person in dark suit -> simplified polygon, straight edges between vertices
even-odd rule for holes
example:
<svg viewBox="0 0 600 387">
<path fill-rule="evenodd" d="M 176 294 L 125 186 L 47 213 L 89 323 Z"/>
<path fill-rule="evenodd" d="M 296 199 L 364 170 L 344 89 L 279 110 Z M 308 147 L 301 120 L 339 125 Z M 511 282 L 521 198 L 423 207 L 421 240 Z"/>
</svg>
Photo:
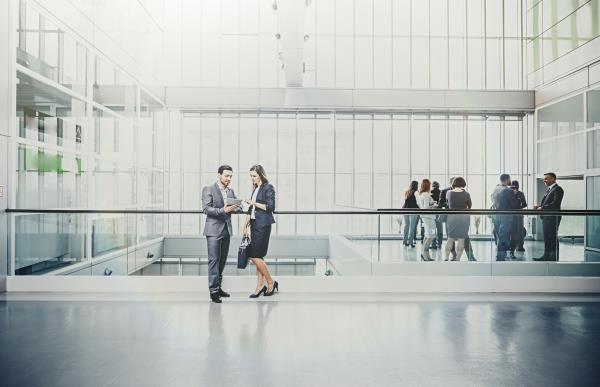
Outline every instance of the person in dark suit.
<svg viewBox="0 0 600 387">
<path fill-rule="evenodd" d="M 537 261 L 559 261 L 559 255 L 558 229 L 561 221 L 561 216 L 541 216 L 544 238 L 544 252 L 543 256 L 533 259 Z M 534 209 L 545 210 L 560 210 L 564 192 L 562 188 L 556 183 L 556 174 L 549 172 L 544 175 L 544 183 L 547 187 L 546 191 L 539 206 L 534 206 Z"/>
<path fill-rule="evenodd" d="M 514 225 L 513 235 L 511 238 L 511 245 L 510 249 L 511 253 L 511 258 L 514 259 L 515 258 L 514 253 L 515 249 L 520 252 L 524 252 L 524 240 L 527 233 L 524 224 L 524 215 L 516 215 Z M 512 180 L 512 184 L 511 186 L 519 204 L 519 209 L 523 209 L 527 207 L 527 203 L 526 198 L 523 192 L 519 190 L 520 186 L 519 182 L 516 180 Z"/>
<path fill-rule="evenodd" d="M 250 176 L 253 186 L 253 191 L 250 199 L 244 201 L 250 206 L 244 229 L 244 236 L 250 233 L 251 241 L 248 247 L 248 255 L 256 267 L 257 271 L 257 284 L 255 292 L 248 297 L 252 298 L 256 298 L 263 294 L 267 296 L 273 295 L 275 291 L 278 291 L 278 282 L 273 280 L 271 276 L 267 265 L 264 261 L 268 248 L 271 230 L 271 226 L 275 221 L 273 215 L 275 208 L 275 190 L 272 184 L 269 183 L 264 168 L 260 165 L 255 165 L 250 168 Z M 263 285 L 266 280 L 267 286 Z"/>
<path fill-rule="evenodd" d="M 519 204 L 516 196 L 511 188 L 511 179 L 509 174 L 502 174 L 500 177 L 500 184 L 497 185 L 491 196 L 491 200 L 495 209 L 502 210 L 511 210 L 519 208 Z M 510 248 L 511 238 L 514 228 L 515 215 L 495 215 L 497 226 L 497 250 L 496 261 L 505 261 L 507 258 L 507 252 Z"/>
<path fill-rule="evenodd" d="M 213 302 L 217 303 L 221 303 L 221 297 L 229 297 L 230 295 L 221 288 L 223 272 L 228 254 L 230 242 L 230 238 L 232 234 L 231 213 L 240 210 L 240 205 L 226 205 L 226 198 L 236 198 L 235 193 L 229 186 L 233 175 L 232 167 L 225 165 L 221 165 L 218 170 L 218 181 L 211 185 L 203 188 L 202 193 L 202 210 L 206 217 L 205 225 L 203 234 L 207 239 L 208 261 L 208 277 L 210 297 Z"/>
</svg>

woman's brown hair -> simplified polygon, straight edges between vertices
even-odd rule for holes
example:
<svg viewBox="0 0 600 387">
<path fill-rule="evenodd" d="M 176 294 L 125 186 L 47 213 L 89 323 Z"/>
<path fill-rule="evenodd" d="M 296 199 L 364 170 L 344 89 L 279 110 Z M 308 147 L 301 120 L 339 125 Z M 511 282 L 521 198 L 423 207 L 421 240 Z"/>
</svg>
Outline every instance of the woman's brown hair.
<svg viewBox="0 0 600 387">
<path fill-rule="evenodd" d="M 261 180 L 262 184 L 266 184 L 270 182 L 268 180 L 266 174 L 266 173 L 262 165 L 257 164 L 257 165 L 252 166 L 249 171 L 253 171 L 257 173 Z M 256 187 L 256 186 L 253 182 L 253 186 Z"/>
<path fill-rule="evenodd" d="M 418 191 L 418 182 L 416 181 L 412 181 L 410 184 L 409 188 L 406 192 L 405 190 L 405 199 L 407 199 L 416 192 Z"/>
<path fill-rule="evenodd" d="M 420 186 L 419 193 L 428 192 L 430 192 L 431 187 L 431 183 L 429 179 L 423 179 Z"/>
<path fill-rule="evenodd" d="M 464 178 L 462 177 L 455 177 L 452 183 L 452 188 L 465 188 L 466 186 L 466 182 Z"/>
</svg>

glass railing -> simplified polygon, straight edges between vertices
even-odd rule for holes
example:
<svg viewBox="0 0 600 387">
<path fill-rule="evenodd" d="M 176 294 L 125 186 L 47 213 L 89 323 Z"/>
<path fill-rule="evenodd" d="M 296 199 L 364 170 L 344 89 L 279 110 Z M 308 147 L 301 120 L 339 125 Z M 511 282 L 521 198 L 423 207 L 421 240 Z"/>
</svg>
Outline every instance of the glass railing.
<svg viewBox="0 0 600 387">
<path fill-rule="evenodd" d="M 535 210 L 418 210 L 379 209 L 355 211 L 277 211 L 266 260 L 276 275 L 311 276 L 360 276 L 369 275 L 402 276 L 420 275 L 493 276 L 600 276 L 600 244 L 600 210 L 539 211 Z M 147 275 L 206 275 L 208 262 L 205 236 L 202 235 L 205 217 L 200 211 L 126 210 L 64 210 L 8 209 L 10 255 L 8 271 L 11 275 Z M 232 218 L 233 232 L 225 275 L 254 275 L 254 270 L 241 270 L 236 268 L 236 255 L 245 215 L 234 214 Z"/>
</svg>

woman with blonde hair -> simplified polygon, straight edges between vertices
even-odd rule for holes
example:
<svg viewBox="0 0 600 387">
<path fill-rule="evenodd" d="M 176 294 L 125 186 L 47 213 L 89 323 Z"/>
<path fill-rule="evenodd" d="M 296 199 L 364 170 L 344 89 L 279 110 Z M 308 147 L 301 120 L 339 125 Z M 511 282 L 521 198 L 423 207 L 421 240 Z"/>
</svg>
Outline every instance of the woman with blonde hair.
<svg viewBox="0 0 600 387">
<path fill-rule="evenodd" d="M 435 240 L 437 231 L 435 215 L 431 214 L 420 214 L 421 220 L 424 227 L 424 236 L 425 238 L 422 249 L 421 258 L 424 261 L 435 261 L 430 257 L 429 249 L 433 241 Z M 424 210 L 436 208 L 437 206 L 430 193 L 431 187 L 431 183 L 429 179 L 423 179 L 420 185 L 417 198 L 417 203 L 420 209 Z"/>
<path fill-rule="evenodd" d="M 253 191 L 250 199 L 244 201 L 249 205 L 249 209 L 244 228 L 244 236 L 250 233 L 251 241 L 248 247 L 248 255 L 256 267 L 257 271 L 257 284 L 255 292 L 248 297 L 252 298 L 256 298 L 263 294 L 267 296 L 273 295 L 275 291 L 278 291 L 278 282 L 273 280 L 271 276 L 267 264 L 263 261 L 267 253 L 271 230 L 271 226 L 275 221 L 273 215 L 275 208 L 275 190 L 272 184 L 269 183 L 264 168 L 260 165 L 255 165 L 250 168 L 250 176 L 253 187 Z M 263 285 L 266 280 L 267 285 Z"/>
</svg>

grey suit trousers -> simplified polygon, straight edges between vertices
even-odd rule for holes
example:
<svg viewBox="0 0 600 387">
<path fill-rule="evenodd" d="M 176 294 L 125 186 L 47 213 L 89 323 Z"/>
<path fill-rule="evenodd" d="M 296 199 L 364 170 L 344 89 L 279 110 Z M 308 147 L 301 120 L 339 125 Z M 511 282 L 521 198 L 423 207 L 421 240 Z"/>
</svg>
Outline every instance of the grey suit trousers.
<svg viewBox="0 0 600 387">
<path fill-rule="evenodd" d="M 210 293 L 217 293 L 221 287 L 222 277 L 225 266 L 230 244 L 230 235 L 228 233 L 218 236 L 207 236 L 208 264 L 208 280 Z"/>
</svg>

